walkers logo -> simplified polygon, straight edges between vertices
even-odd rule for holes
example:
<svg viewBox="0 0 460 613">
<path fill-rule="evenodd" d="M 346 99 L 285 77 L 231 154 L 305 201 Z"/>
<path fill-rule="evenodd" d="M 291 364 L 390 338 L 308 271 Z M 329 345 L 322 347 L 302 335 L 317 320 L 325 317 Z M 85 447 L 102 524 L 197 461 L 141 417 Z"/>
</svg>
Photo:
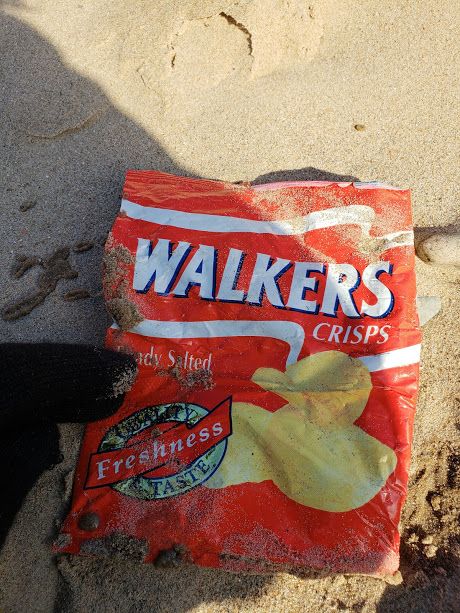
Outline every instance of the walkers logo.
<svg viewBox="0 0 460 613">
<path fill-rule="evenodd" d="M 90 489 L 108 486 L 128 496 L 146 500 L 162 499 L 185 493 L 209 479 L 222 462 L 227 446 L 227 439 L 231 434 L 231 398 L 227 398 L 211 410 L 193 403 L 174 403 L 147 407 L 135 413 L 108 430 L 101 442 L 97 453 L 92 454 L 89 463 L 85 489 Z"/>
</svg>

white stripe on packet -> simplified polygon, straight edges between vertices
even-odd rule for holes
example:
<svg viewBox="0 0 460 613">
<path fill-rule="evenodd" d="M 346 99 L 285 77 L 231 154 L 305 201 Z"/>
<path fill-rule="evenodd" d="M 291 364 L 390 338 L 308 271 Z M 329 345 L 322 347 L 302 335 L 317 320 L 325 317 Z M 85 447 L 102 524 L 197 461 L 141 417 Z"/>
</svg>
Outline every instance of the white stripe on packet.
<svg viewBox="0 0 460 613">
<path fill-rule="evenodd" d="M 203 321 L 191 321 L 179 322 L 175 321 L 143 320 L 140 324 L 129 330 L 129 332 L 149 337 L 177 339 L 196 338 L 243 337 L 271 337 L 285 342 L 291 347 L 285 364 L 288 365 L 296 362 L 302 348 L 305 336 L 302 326 L 294 322 L 284 321 L 221 320 Z M 114 323 L 111 328 L 119 328 Z"/>
<path fill-rule="evenodd" d="M 365 205 L 352 205 L 345 207 L 337 207 L 314 212 L 299 217 L 281 220 L 255 220 L 230 216 L 196 213 L 153 207 L 147 207 L 122 199 L 120 211 L 130 218 L 144 221 L 161 225 L 197 231 L 223 233 L 243 233 L 285 235 L 301 235 L 314 230 L 350 224 L 361 226 L 363 235 L 374 240 L 384 241 L 383 250 L 395 247 L 413 245 L 413 232 L 409 231 L 394 232 L 380 237 L 372 237 L 368 235 L 375 216 L 375 210 Z"/>
<path fill-rule="evenodd" d="M 215 320 L 209 321 L 190 321 L 186 322 L 151 320 L 144 320 L 128 332 L 154 338 L 166 338 L 175 339 L 198 338 L 253 337 L 269 337 L 284 341 L 289 345 L 290 349 L 286 362 L 286 367 L 297 361 L 304 342 L 304 331 L 301 325 L 290 321 Z M 359 357 L 371 373 L 390 368 L 405 366 L 418 363 L 420 359 L 420 345 L 415 345 L 394 350 L 382 354 Z M 112 328 L 118 329 L 117 325 L 113 323 Z"/>
<path fill-rule="evenodd" d="M 401 367 L 416 364 L 420 361 L 421 344 L 411 346 L 392 350 L 385 353 L 375 355 L 365 356 L 359 358 L 367 367 L 370 372 L 374 372 L 396 367 Z"/>
</svg>

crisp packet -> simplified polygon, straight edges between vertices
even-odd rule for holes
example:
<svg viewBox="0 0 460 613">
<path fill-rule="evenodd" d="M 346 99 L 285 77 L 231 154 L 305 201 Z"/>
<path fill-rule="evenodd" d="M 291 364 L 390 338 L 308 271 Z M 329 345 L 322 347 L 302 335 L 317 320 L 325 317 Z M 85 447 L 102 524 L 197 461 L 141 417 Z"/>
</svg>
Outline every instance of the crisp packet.
<svg viewBox="0 0 460 613">
<path fill-rule="evenodd" d="M 183 561 L 235 571 L 268 572 L 276 569 L 300 572 L 308 569 L 339 573 L 393 574 L 399 565 L 399 519 L 407 488 L 410 447 L 418 380 L 420 337 L 415 301 L 414 250 L 409 191 L 375 183 L 288 182 L 263 185 L 240 185 L 175 176 L 153 171 L 128 171 L 121 206 L 105 248 L 104 295 L 115 322 L 107 331 L 107 347 L 134 354 L 139 366 L 138 378 L 115 416 L 87 426 L 76 472 L 72 505 L 56 547 L 59 551 L 87 554 L 112 553 L 122 543 L 141 544 L 139 558 L 146 562 Z"/>
</svg>

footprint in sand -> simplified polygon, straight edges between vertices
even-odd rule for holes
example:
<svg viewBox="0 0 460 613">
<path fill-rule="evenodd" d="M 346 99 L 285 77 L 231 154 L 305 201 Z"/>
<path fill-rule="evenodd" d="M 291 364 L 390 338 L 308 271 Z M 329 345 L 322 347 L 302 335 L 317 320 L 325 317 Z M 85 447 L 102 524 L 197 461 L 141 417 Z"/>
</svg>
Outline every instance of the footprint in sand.
<svg viewBox="0 0 460 613">
<path fill-rule="evenodd" d="M 212 88 L 225 79 L 242 71 L 254 78 L 264 76 L 280 70 L 287 69 L 300 62 L 309 62 L 317 53 L 323 33 L 323 24 L 320 11 L 313 3 L 309 5 L 299 0 L 245 0 L 231 4 L 223 2 L 213 15 L 205 14 L 199 18 L 185 20 L 173 36 L 169 46 L 171 77 L 194 88 Z"/>
</svg>

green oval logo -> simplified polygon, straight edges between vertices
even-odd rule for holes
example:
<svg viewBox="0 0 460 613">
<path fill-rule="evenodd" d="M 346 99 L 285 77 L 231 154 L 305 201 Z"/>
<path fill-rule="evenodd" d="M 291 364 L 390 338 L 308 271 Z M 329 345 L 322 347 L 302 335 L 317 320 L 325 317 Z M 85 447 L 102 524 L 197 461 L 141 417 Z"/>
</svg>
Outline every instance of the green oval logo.
<svg viewBox="0 0 460 613">
<path fill-rule="evenodd" d="M 168 467 L 168 474 L 163 476 L 155 476 L 145 473 L 110 484 L 111 488 L 125 495 L 144 500 L 163 499 L 183 494 L 198 486 L 210 478 L 222 462 L 227 446 L 227 437 L 210 448 L 203 454 L 184 467 L 180 463 L 173 452 L 165 463 Z M 129 446 L 131 439 L 142 433 L 146 433 L 151 429 L 152 436 L 149 443 L 156 454 L 165 451 L 163 446 L 159 445 L 159 450 L 155 448 L 155 442 L 159 432 L 154 428 L 162 424 L 185 424 L 191 427 L 208 415 L 210 411 L 199 405 L 191 403 L 171 403 L 147 407 L 126 418 L 108 430 L 104 436 L 98 449 L 98 453 L 120 450 Z M 176 463 L 177 471 L 173 470 Z"/>
</svg>

